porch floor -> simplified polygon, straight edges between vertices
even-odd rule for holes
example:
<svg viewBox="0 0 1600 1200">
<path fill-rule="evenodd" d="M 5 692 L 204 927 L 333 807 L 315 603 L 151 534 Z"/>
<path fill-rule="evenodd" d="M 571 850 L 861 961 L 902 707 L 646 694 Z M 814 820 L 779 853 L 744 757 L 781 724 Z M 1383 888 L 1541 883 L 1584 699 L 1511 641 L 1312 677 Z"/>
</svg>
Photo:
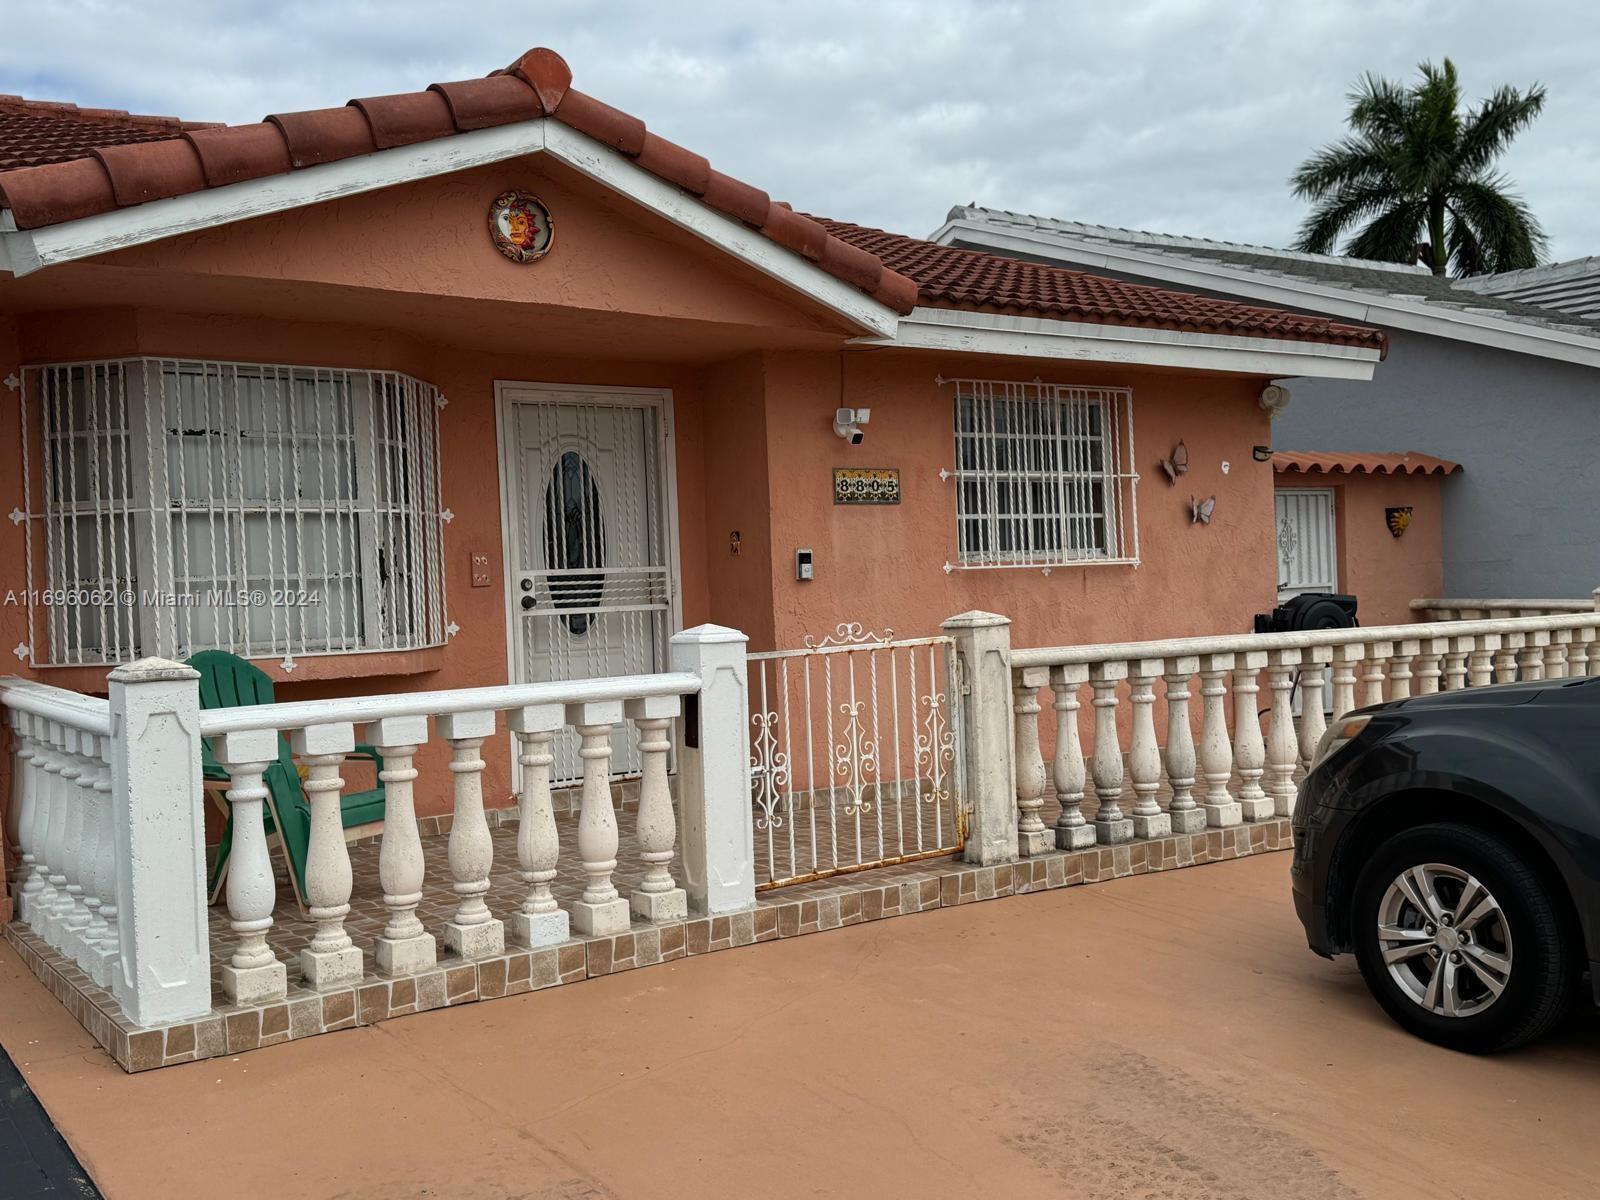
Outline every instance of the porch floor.
<svg viewBox="0 0 1600 1200">
<path fill-rule="evenodd" d="M 627 934 L 575 938 L 561 945 L 530 951 L 509 946 L 506 954 L 469 963 L 441 950 L 437 967 L 419 975 L 391 978 L 374 974 L 373 943 L 386 921 L 378 875 L 379 842 L 374 838 L 350 846 L 355 885 L 346 928 L 367 959 L 368 974 L 359 985 L 319 992 L 302 985 L 297 954 L 310 940 L 314 927 L 297 909 L 284 877 L 269 943 L 290 974 L 287 999 L 263 1005 L 216 1007 L 207 1017 L 145 1030 L 129 1023 L 111 995 L 17 921 L 3 931 L 33 971 L 126 1071 L 134 1072 L 243 1051 L 437 1008 L 512 995 L 715 951 L 952 905 L 1234 858 L 1291 846 L 1289 822 L 1278 818 L 1233 828 L 1068 852 L 1054 851 L 1014 863 L 979 868 L 950 857 L 923 859 L 758 892 L 756 908 L 742 913 L 656 925 L 635 921 Z M 496 856 L 487 903 L 496 917 L 507 918 L 526 894 L 517 869 L 515 809 L 490 813 Z M 446 864 L 447 819 L 423 838 L 428 872 L 419 914 L 426 928 L 436 932 L 455 909 Z M 576 814 L 558 814 L 563 856 L 553 890 L 564 908 L 580 896 L 583 877 L 576 860 Z M 625 896 L 644 872 L 629 828 L 631 814 L 618 814 L 624 830 L 615 878 Z M 224 905 L 210 909 L 214 996 L 223 996 L 215 978 L 234 947 Z M 1054 821 L 1056 805 L 1047 799 L 1044 820 Z"/>
</svg>

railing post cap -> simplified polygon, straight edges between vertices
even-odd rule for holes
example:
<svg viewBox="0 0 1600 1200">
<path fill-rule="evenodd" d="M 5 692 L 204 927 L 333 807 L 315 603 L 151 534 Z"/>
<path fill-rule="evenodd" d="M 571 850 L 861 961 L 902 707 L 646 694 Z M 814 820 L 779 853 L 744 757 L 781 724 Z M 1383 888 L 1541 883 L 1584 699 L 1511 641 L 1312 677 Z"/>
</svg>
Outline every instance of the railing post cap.
<svg viewBox="0 0 1600 1200">
<path fill-rule="evenodd" d="M 707 644 L 748 643 L 748 637 L 742 631 L 712 623 L 707 623 L 683 630 L 671 637 L 671 642 L 682 644 Z"/>
<path fill-rule="evenodd" d="M 972 610 L 951 617 L 944 621 L 941 627 L 947 630 L 958 629 L 985 628 L 1003 626 L 1010 626 L 1011 619 L 1003 615 L 981 610 Z"/>
<path fill-rule="evenodd" d="M 109 680 L 122 683 L 139 683 L 196 679 L 200 679 L 200 672 L 186 664 L 157 657 L 149 657 L 114 668 L 108 675 Z"/>
</svg>

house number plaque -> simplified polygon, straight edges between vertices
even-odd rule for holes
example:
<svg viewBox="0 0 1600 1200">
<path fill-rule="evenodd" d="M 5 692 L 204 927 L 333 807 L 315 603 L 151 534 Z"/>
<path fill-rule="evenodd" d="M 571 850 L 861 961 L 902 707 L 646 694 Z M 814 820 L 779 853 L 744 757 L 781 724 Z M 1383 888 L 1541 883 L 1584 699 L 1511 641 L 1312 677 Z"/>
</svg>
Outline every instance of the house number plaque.
<svg viewBox="0 0 1600 1200">
<path fill-rule="evenodd" d="M 899 469 L 890 468 L 835 468 L 833 473 L 834 483 L 834 504 L 839 505 L 898 505 L 901 501 Z"/>
</svg>

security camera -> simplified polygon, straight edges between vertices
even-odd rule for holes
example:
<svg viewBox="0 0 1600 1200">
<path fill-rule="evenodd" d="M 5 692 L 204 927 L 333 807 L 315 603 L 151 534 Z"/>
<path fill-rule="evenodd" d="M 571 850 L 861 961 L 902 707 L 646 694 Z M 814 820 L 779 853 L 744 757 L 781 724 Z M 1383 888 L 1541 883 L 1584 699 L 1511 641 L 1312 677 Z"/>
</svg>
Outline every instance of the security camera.
<svg viewBox="0 0 1600 1200">
<path fill-rule="evenodd" d="M 864 431 L 861 427 L 870 422 L 870 408 L 860 408 L 840 407 L 836 409 L 833 425 L 834 432 L 851 445 L 860 445 L 864 440 Z"/>
</svg>

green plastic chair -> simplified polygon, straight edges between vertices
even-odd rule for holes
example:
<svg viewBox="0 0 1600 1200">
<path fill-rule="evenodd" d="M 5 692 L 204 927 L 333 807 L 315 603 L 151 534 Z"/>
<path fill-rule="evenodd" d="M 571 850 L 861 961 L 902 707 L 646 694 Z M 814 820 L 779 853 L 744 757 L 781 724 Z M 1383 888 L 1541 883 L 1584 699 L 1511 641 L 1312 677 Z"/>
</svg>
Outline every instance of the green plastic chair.
<svg viewBox="0 0 1600 1200">
<path fill-rule="evenodd" d="M 287 740 L 280 735 L 278 759 L 263 773 L 268 792 L 264 822 L 268 836 L 277 835 L 299 906 L 305 910 L 305 869 L 310 837 L 310 809 Z M 275 703 L 273 682 L 261 669 L 226 651 L 205 650 L 192 655 L 187 664 L 200 672 L 200 705 L 203 710 Z M 381 781 L 373 790 L 341 796 L 342 824 L 347 829 L 383 821 L 386 793 Z M 211 877 L 210 898 L 215 903 L 225 884 L 232 839 L 232 813 L 229 807 Z M 205 780 L 227 782 L 228 774 L 215 759 L 208 744 L 202 742 L 202 763 Z M 372 746 L 359 743 L 350 757 L 369 759 L 380 772 L 384 761 Z"/>
</svg>

